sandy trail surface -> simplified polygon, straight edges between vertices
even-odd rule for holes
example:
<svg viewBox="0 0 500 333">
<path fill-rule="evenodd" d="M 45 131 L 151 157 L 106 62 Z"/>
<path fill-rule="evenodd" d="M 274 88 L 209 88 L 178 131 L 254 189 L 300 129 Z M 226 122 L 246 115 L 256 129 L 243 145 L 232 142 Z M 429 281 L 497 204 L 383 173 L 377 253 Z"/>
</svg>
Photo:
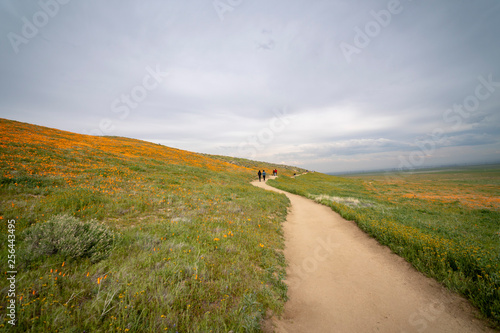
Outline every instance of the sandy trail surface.
<svg viewBox="0 0 500 333">
<path fill-rule="evenodd" d="M 282 319 L 272 318 L 266 322 L 265 331 L 288 332 L 427 332 L 498 332 L 487 327 L 484 322 L 476 319 L 477 311 L 463 298 L 447 290 L 434 280 L 426 277 L 417 271 L 408 263 L 359 229 L 354 222 L 346 220 L 326 206 L 318 204 L 311 200 L 273 188 L 263 182 L 255 181 L 253 185 L 286 194 L 291 202 L 291 208 L 284 226 L 285 246 L 285 255 L 288 265 L 287 271 L 288 299 Z"/>
</svg>

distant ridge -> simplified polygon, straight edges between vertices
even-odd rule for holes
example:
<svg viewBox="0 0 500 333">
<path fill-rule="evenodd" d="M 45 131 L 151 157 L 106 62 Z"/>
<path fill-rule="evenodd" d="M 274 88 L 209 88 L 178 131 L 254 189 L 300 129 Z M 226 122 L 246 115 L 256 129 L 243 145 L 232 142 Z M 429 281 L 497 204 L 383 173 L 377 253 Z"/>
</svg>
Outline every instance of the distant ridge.
<svg viewBox="0 0 500 333">
<path fill-rule="evenodd" d="M 350 171 L 328 172 L 325 174 L 337 176 L 346 175 L 364 174 L 377 173 L 405 173 L 420 172 L 428 170 L 429 171 L 438 171 L 442 169 L 447 169 L 451 168 L 458 169 L 465 169 L 487 167 L 497 166 L 500 167 L 500 160 L 495 162 L 475 163 L 451 164 L 447 164 L 430 166 L 420 167 L 416 167 L 410 170 L 406 169 L 402 170 L 396 168 L 374 169 L 360 170 Z"/>
</svg>

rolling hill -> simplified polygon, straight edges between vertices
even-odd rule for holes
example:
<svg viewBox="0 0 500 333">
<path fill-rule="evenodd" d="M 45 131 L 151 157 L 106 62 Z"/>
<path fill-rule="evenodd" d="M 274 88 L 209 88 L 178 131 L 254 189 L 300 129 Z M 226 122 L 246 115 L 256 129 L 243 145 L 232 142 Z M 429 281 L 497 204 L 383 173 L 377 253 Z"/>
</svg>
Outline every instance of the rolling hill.
<svg viewBox="0 0 500 333">
<path fill-rule="evenodd" d="M 16 306 L 16 326 L 10 325 L 7 306 L 0 307 L 0 330 L 19 331 L 70 331 L 76 328 L 87 331 L 242 331 L 258 331 L 263 316 L 280 312 L 286 299 L 285 270 L 281 224 L 286 216 L 288 201 L 284 196 L 267 192 L 249 185 L 249 181 L 256 177 L 256 169 L 278 169 L 283 175 L 306 171 L 301 169 L 245 160 L 203 155 L 129 138 L 87 136 L 0 118 L 0 145 L 0 217 L 2 224 L 11 227 L 2 228 L 0 250 L 4 259 L 10 254 L 15 257 L 9 271 L 17 271 L 14 294 L 9 292 L 9 280 L 1 279 L 2 299 L 14 299 Z"/>
</svg>

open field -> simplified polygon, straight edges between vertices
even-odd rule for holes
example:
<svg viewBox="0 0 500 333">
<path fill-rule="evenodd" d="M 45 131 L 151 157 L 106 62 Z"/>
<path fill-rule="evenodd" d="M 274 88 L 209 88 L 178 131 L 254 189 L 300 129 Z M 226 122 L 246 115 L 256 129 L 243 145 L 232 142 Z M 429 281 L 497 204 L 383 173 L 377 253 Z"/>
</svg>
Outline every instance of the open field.
<svg viewBox="0 0 500 333">
<path fill-rule="evenodd" d="M 255 177 L 256 170 L 201 155 L 142 141 L 116 137 L 96 137 L 76 134 L 0 119 L 0 219 L 2 227 L 0 238 L 0 254 L 4 271 L 17 269 L 15 292 L 17 326 L 8 325 L 9 282 L 6 274 L 1 280 L 0 331 L 16 332 L 97 332 L 258 331 L 263 317 L 268 313 L 280 313 L 286 300 L 285 269 L 281 223 L 285 219 L 288 203 L 287 197 L 253 187 L 248 182 Z M 6 269 L 9 251 L 15 250 L 15 268 Z M 15 241 L 9 242 L 8 221 L 16 220 L 14 231 Z M 289 175 L 301 169 L 284 170 Z M 265 163 L 258 168 L 269 168 Z"/>
<path fill-rule="evenodd" d="M 480 166 L 469 166 L 449 168 L 417 170 L 411 172 L 397 173 L 393 173 L 355 174 L 343 176 L 349 178 L 366 180 L 367 182 L 380 181 L 393 185 L 400 184 L 404 186 L 393 186 L 393 193 L 407 198 L 417 198 L 430 201 L 437 200 L 444 202 L 459 202 L 462 206 L 474 209 L 485 209 L 500 210 L 500 198 L 499 194 L 500 180 L 500 165 L 484 165 Z"/>
<path fill-rule="evenodd" d="M 17 326 L 8 325 L 9 282 L 6 275 L 0 281 L 0 331 L 28 332 L 103 331 L 112 332 L 259 331 L 263 317 L 282 313 L 287 293 L 281 222 L 285 219 L 289 202 L 285 196 L 261 190 L 249 184 L 258 169 L 272 170 L 276 165 L 226 157 L 201 155 L 142 141 L 116 137 L 91 137 L 0 119 L 0 222 L 0 254 L 7 272 L 8 255 L 15 249 L 15 293 Z M 306 170 L 290 167 L 278 167 L 280 176 L 273 185 L 314 199 L 330 206 L 406 259 L 423 272 L 466 296 L 489 318 L 499 321 L 500 177 L 500 168 L 438 171 L 402 175 L 366 174 L 341 178 L 313 173 L 294 178 L 286 177 Z M 14 229 L 8 229 L 8 221 L 16 221 Z"/>
<path fill-rule="evenodd" d="M 442 283 L 452 290 L 464 295 L 489 318 L 498 324 L 500 320 L 500 208 L 499 204 L 500 190 L 500 169 L 497 165 L 481 168 L 472 168 L 424 173 L 384 174 L 374 174 L 352 175 L 347 178 L 315 173 L 311 173 L 294 178 L 283 177 L 267 182 L 272 186 L 311 198 L 330 207 L 349 220 L 354 220 L 360 228 L 404 258 L 419 270 Z"/>
</svg>

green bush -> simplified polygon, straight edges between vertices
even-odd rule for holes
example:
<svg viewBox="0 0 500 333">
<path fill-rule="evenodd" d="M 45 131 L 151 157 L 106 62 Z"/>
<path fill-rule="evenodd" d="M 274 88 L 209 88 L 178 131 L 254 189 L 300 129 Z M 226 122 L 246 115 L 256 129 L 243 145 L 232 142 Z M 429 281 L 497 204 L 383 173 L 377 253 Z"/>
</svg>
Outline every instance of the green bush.
<svg viewBox="0 0 500 333">
<path fill-rule="evenodd" d="M 29 252 L 32 260 L 36 260 L 42 256 L 58 254 L 68 259 L 88 258 L 93 262 L 99 261 L 107 257 L 113 245 L 114 233 L 103 225 L 99 224 L 96 220 L 92 220 L 84 222 L 75 217 L 67 215 L 56 215 L 44 223 L 39 223 L 29 228 L 25 232 L 25 244 L 27 244 L 27 252 Z"/>
</svg>

